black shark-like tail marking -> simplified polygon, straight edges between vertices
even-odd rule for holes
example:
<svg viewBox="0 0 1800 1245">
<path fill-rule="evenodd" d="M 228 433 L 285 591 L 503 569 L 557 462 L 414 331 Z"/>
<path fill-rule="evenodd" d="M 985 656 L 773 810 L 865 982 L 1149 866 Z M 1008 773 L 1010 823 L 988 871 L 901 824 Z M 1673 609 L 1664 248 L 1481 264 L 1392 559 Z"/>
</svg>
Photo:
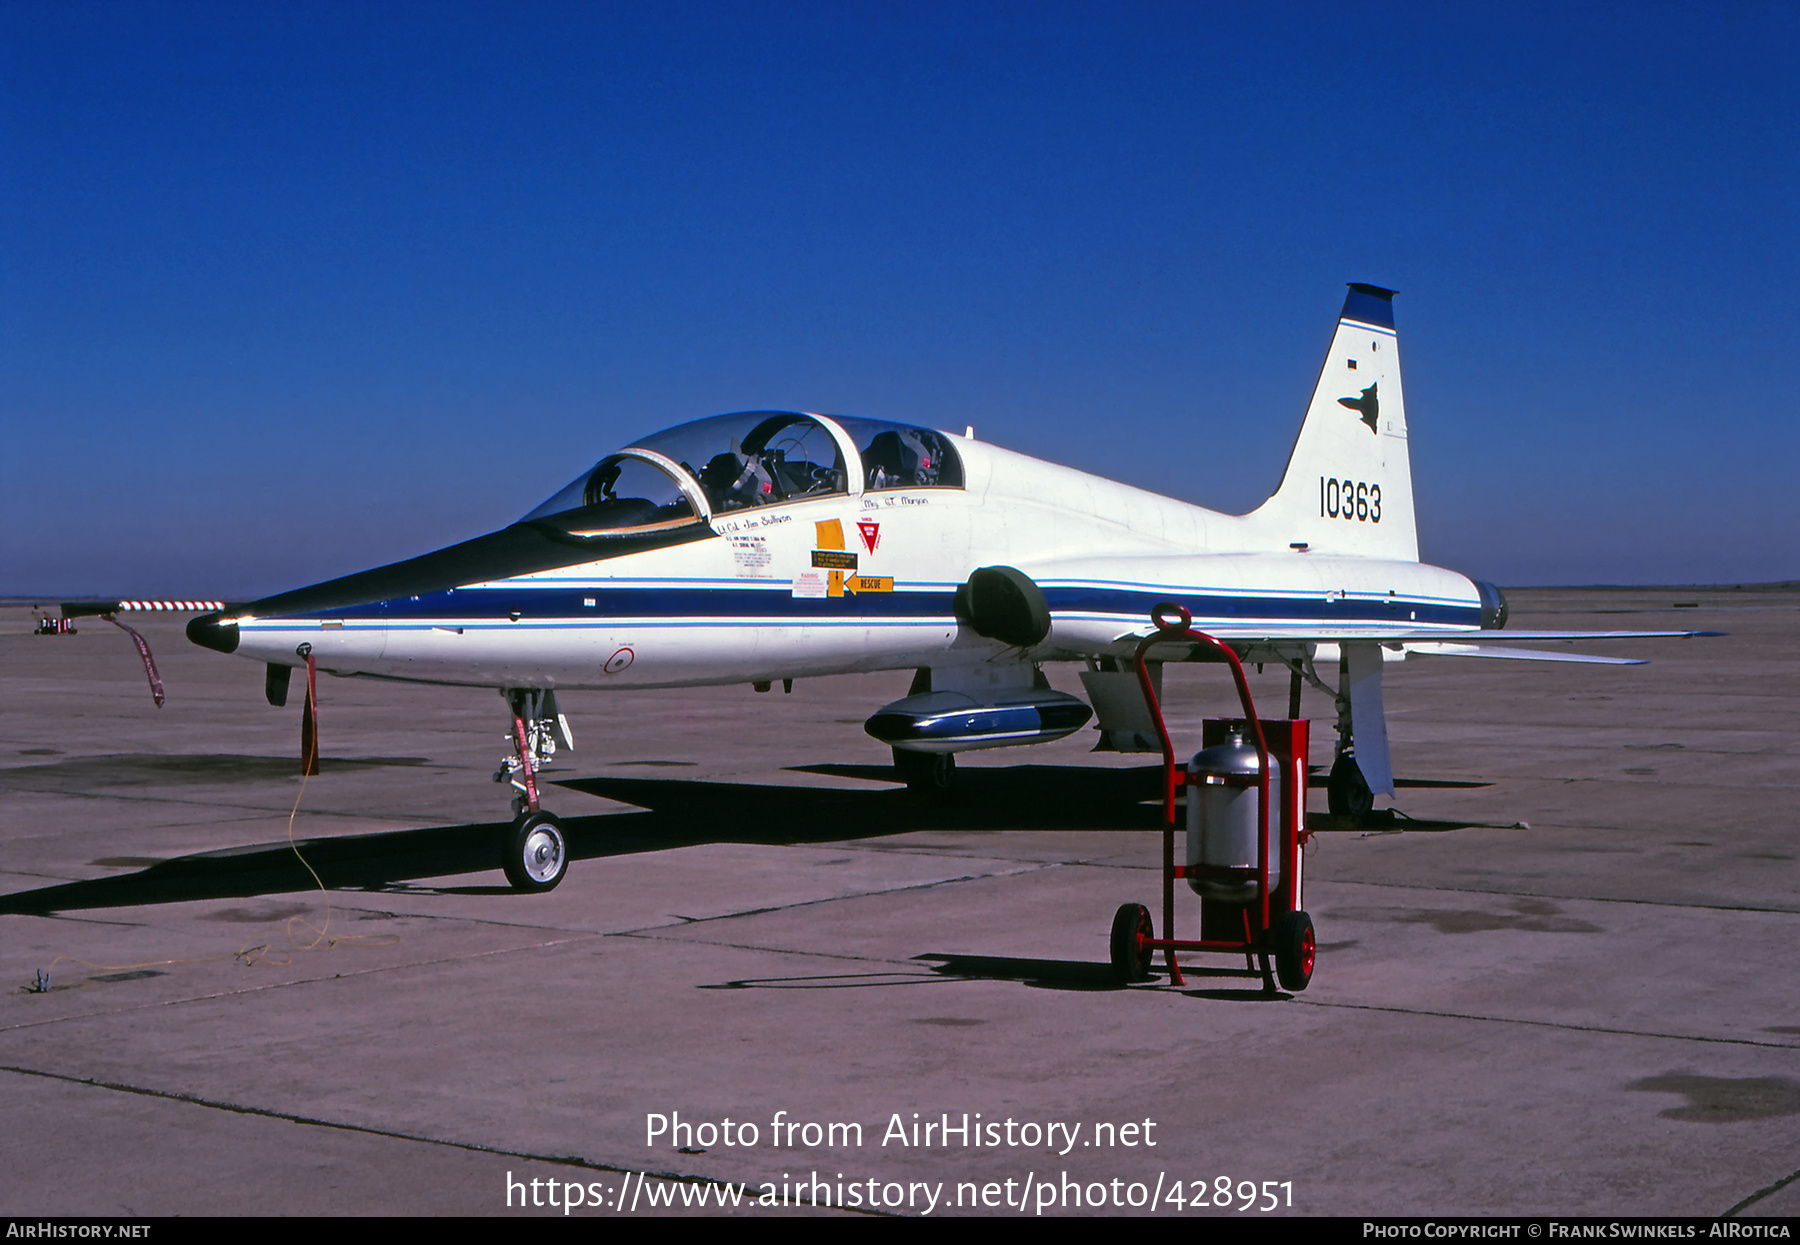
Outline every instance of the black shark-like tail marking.
<svg viewBox="0 0 1800 1245">
<path fill-rule="evenodd" d="M 1418 550 L 1411 482 L 1406 409 L 1390 289 L 1358 283 L 1350 287 L 1276 494 L 1254 512 L 1254 539 L 1262 548 L 1417 562 Z M 1365 509 L 1344 505 L 1344 497 L 1357 498 L 1358 490 L 1369 499 Z"/>
<path fill-rule="evenodd" d="M 1340 405 L 1360 413 L 1361 422 L 1365 423 L 1372 433 L 1378 433 L 1378 421 L 1379 405 L 1377 392 L 1378 383 L 1362 390 L 1360 398 L 1347 397 L 1338 399 Z"/>
</svg>

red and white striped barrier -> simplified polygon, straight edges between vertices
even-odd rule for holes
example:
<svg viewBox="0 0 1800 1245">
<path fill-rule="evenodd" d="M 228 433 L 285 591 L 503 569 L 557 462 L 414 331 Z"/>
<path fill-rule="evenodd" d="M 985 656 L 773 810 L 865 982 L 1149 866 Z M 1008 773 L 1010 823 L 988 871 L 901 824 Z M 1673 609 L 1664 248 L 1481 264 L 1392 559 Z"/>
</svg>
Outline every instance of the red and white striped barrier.
<svg viewBox="0 0 1800 1245">
<path fill-rule="evenodd" d="M 140 600 L 138 601 L 121 601 L 118 606 L 118 611 L 168 611 L 201 613 L 221 611 L 226 607 L 223 601 L 198 601 Z"/>
</svg>

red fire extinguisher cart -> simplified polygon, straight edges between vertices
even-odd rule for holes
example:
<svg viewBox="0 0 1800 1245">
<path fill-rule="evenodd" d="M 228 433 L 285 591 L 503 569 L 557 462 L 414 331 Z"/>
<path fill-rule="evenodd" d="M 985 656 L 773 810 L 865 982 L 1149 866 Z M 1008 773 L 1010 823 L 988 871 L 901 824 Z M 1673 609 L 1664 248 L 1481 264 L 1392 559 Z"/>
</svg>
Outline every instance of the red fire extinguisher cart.
<svg viewBox="0 0 1800 1245">
<path fill-rule="evenodd" d="M 1120 907 L 1111 932 L 1111 962 L 1122 983 L 1147 980 L 1155 951 L 1164 951 L 1171 984 L 1185 984 L 1176 952 L 1189 951 L 1243 954 L 1246 975 L 1261 975 L 1267 989 L 1304 990 L 1312 974 L 1316 949 L 1313 925 L 1303 908 L 1303 845 L 1307 837 L 1304 809 L 1308 775 L 1308 721 L 1258 719 L 1239 658 L 1223 641 L 1192 628 L 1188 610 L 1168 603 L 1152 611 L 1155 632 L 1137 645 L 1135 668 L 1159 735 L 1164 761 L 1163 938 L 1156 938 L 1149 909 L 1138 903 Z M 1207 719 L 1203 727 L 1203 750 L 1189 765 L 1179 768 L 1145 658 L 1154 645 L 1193 644 L 1230 667 L 1243 709 L 1243 719 Z M 1174 937 L 1175 880 L 1184 878 L 1200 897 L 1200 938 L 1187 940 Z M 1188 864 L 1175 862 L 1176 790 L 1187 786 Z"/>
</svg>

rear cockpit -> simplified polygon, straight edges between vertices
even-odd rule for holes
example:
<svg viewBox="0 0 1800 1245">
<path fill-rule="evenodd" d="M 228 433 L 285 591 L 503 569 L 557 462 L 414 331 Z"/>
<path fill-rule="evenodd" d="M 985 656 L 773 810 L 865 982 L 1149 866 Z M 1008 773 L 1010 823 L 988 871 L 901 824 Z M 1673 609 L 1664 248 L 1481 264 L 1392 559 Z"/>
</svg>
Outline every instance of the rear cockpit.
<svg viewBox="0 0 1800 1245">
<path fill-rule="evenodd" d="M 572 537 L 595 538 L 672 531 L 731 511 L 869 491 L 963 487 L 962 465 L 947 435 L 921 427 L 857 418 L 830 418 L 801 413 L 760 411 L 717 416 L 662 431 L 608 457 L 524 517 L 525 522 L 550 524 Z"/>
<path fill-rule="evenodd" d="M 848 434 L 858 449 L 865 492 L 912 488 L 963 488 L 964 480 L 961 462 L 947 435 L 934 430 L 862 418 L 842 417 L 835 420 Z"/>
</svg>

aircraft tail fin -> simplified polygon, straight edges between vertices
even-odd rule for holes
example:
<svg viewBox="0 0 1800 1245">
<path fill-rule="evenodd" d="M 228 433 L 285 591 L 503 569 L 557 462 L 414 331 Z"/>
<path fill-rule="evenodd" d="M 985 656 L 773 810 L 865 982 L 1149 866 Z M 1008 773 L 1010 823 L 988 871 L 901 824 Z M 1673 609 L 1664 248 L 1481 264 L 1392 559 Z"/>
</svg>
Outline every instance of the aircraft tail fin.
<svg viewBox="0 0 1800 1245">
<path fill-rule="evenodd" d="M 1352 282 L 1316 388 L 1277 492 L 1248 517 L 1285 545 L 1307 547 L 1310 551 L 1416 561 L 1418 553 L 1405 414 L 1392 306 L 1393 290 Z"/>
</svg>

